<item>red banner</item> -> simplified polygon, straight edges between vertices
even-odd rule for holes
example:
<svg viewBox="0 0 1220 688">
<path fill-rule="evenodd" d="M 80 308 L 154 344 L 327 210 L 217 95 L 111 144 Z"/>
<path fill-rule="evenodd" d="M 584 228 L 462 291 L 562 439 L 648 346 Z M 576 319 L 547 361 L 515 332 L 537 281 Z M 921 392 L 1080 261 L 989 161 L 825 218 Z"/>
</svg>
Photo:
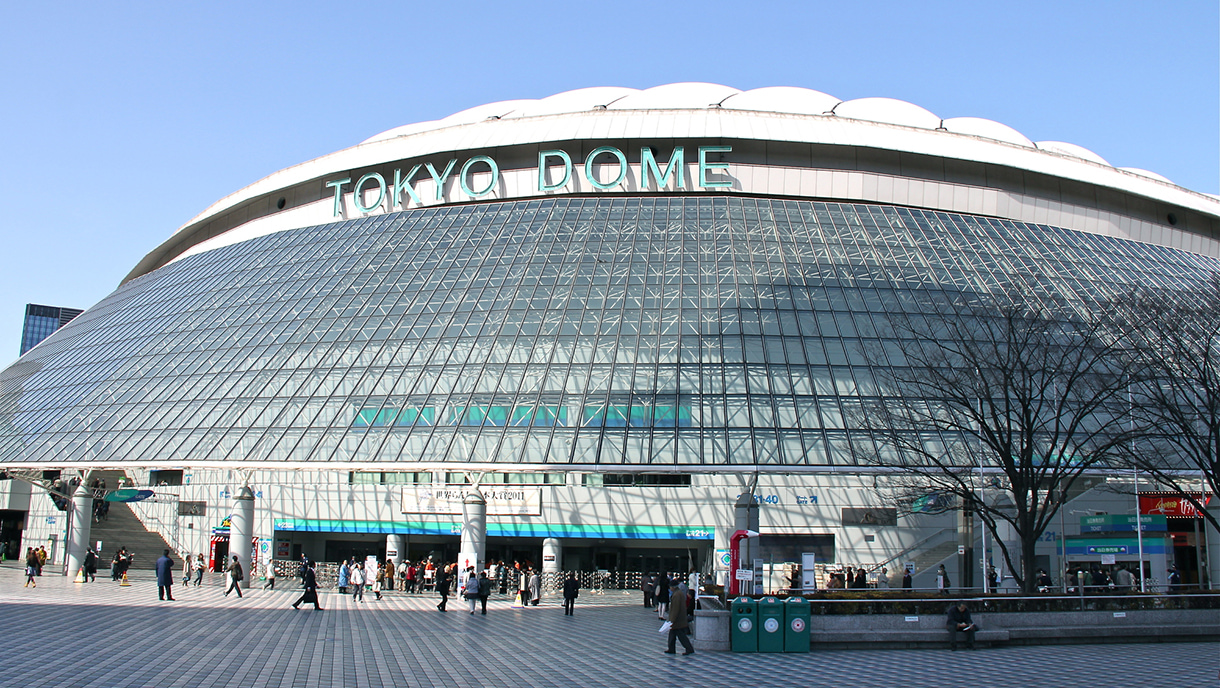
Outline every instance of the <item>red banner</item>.
<svg viewBox="0 0 1220 688">
<path fill-rule="evenodd" d="M 1194 505 L 1183 496 L 1146 496 L 1140 495 L 1140 514 L 1155 514 L 1170 517 L 1186 517 L 1197 518 L 1199 515 Z M 1199 500 L 1206 506 L 1211 499 L 1211 495 L 1200 496 Z"/>
</svg>

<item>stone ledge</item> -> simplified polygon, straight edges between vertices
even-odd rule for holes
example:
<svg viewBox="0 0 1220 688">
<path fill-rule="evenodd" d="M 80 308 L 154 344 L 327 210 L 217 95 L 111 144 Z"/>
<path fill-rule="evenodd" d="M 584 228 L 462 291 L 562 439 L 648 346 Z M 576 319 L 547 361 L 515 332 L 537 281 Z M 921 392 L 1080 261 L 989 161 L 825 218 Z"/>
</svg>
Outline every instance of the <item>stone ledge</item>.
<svg viewBox="0 0 1220 688">
<path fill-rule="evenodd" d="M 1125 642 L 1192 642 L 1220 640 L 1220 623 L 1215 623 L 1215 610 L 1135 610 L 1120 620 L 1110 612 L 975 613 L 974 617 L 983 629 L 976 633 L 975 642 L 986 645 L 1019 644 L 1023 645 Z M 810 625 L 811 650 L 843 649 L 949 647 L 950 642 L 942 615 L 863 615 L 813 616 Z M 731 613 L 726 610 L 697 610 L 696 615 L 694 642 L 696 648 L 711 651 L 731 651 L 730 629 Z"/>
</svg>

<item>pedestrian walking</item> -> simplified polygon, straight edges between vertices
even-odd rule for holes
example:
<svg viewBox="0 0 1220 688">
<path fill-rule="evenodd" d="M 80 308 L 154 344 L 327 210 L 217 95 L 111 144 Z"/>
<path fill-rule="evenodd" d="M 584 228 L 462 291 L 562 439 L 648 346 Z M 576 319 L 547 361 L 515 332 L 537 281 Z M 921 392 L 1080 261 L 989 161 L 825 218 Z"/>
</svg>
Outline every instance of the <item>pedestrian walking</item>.
<svg viewBox="0 0 1220 688">
<path fill-rule="evenodd" d="M 395 572 L 396 568 L 392 558 L 385 563 L 385 579 L 383 585 L 383 590 L 390 591 L 395 591 Z"/>
<path fill-rule="evenodd" d="M 474 571 L 474 567 L 472 566 L 467 569 L 467 574 L 462 593 L 467 601 L 470 615 L 475 614 L 479 593 L 479 580 Z"/>
<path fill-rule="evenodd" d="M 656 600 L 657 606 L 658 618 L 663 619 L 667 618 L 668 612 L 668 606 L 670 602 L 670 597 L 669 580 L 667 574 L 662 574 L 658 577 Z"/>
<path fill-rule="evenodd" d="M 376 600 L 382 600 L 382 590 L 385 579 L 385 567 L 378 563 L 374 575 L 374 581 L 372 587 Z"/>
<path fill-rule="evenodd" d="M 406 567 L 404 586 L 404 591 L 408 593 L 414 593 L 416 589 L 416 580 L 419 570 L 414 563 L 408 562 Z"/>
<path fill-rule="evenodd" d="M 230 564 L 227 569 L 230 579 L 230 583 L 224 595 L 226 596 L 231 592 L 236 591 L 239 598 L 243 597 L 240 583 L 244 577 L 243 570 L 237 555 L 234 555 Z"/>
<path fill-rule="evenodd" d="M 183 562 L 183 578 L 182 585 L 187 587 L 190 583 L 194 560 L 192 555 L 188 552 L 182 554 L 184 557 Z"/>
<path fill-rule="evenodd" d="M 683 656 L 694 654 L 694 649 L 688 637 L 689 633 L 689 622 L 687 614 L 686 596 L 680 593 L 680 587 L 677 582 L 671 582 L 669 587 L 668 620 L 670 624 L 667 649 L 663 652 L 670 654 L 676 654 L 676 642 L 680 642 L 684 648 Z"/>
<path fill-rule="evenodd" d="M 158 588 L 158 596 L 161 601 L 175 601 L 172 595 L 172 587 L 174 579 L 174 563 L 171 557 L 169 549 L 165 549 L 162 556 L 157 559 L 155 564 Z"/>
<path fill-rule="evenodd" d="M 563 594 L 565 615 L 574 615 L 574 604 L 579 594 L 579 583 L 576 578 L 574 572 L 569 572 L 568 577 L 564 582 L 563 589 Z"/>
<path fill-rule="evenodd" d="M 646 608 L 655 608 L 655 583 L 652 574 L 643 574 L 641 581 L 641 590 L 643 594 L 643 603 Z"/>
<path fill-rule="evenodd" d="M 437 570 L 436 589 L 441 599 L 440 603 L 437 605 L 437 609 L 442 612 L 446 612 L 447 600 L 450 590 L 451 580 L 451 576 L 447 568 L 445 569 Z"/>
<path fill-rule="evenodd" d="M 316 564 L 311 560 L 307 562 L 306 574 L 303 580 L 303 584 L 304 590 L 302 596 L 291 606 L 295 609 L 299 609 L 299 605 L 303 603 L 312 603 L 317 611 L 323 610 L 320 606 L 318 594 L 315 568 Z"/>
<path fill-rule="evenodd" d="M 95 551 L 91 548 L 88 548 L 84 561 L 84 571 L 86 580 L 90 582 L 95 582 L 97 567 L 98 557 Z"/>
<path fill-rule="evenodd" d="M 350 586 L 353 590 L 353 601 L 363 602 L 365 581 L 365 572 L 363 563 L 357 562 L 349 573 L 349 580 Z"/>
<path fill-rule="evenodd" d="M 479 584 L 478 595 L 481 605 L 482 615 L 486 615 L 487 611 L 487 601 L 492 589 L 494 582 L 490 580 L 486 572 L 479 573 Z"/>
<path fill-rule="evenodd" d="M 194 566 L 195 578 L 194 585 L 197 587 L 201 586 L 202 579 L 206 566 L 203 553 L 199 553 L 195 560 Z"/>
<path fill-rule="evenodd" d="M 264 590 L 269 589 L 274 590 L 276 581 L 276 574 L 274 566 L 274 560 L 270 560 L 267 562 L 266 569 L 265 582 L 263 588 Z"/>
<path fill-rule="evenodd" d="M 36 578 L 38 567 L 38 558 L 32 547 L 27 547 L 26 560 L 26 571 L 27 581 L 23 587 L 36 587 Z"/>
</svg>

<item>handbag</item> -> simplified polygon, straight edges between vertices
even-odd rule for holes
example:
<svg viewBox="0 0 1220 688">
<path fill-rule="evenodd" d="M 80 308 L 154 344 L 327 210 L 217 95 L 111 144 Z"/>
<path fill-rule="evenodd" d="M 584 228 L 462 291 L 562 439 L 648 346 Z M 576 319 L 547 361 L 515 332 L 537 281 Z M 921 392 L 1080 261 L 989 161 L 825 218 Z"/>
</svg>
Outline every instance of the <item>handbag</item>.
<svg viewBox="0 0 1220 688">
<path fill-rule="evenodd" d="M 672 627 L 672 623 L 667 620 L 661 626 L 657 632 L 661 634 L 666 634 L 670 631 Z"/>
</svg>

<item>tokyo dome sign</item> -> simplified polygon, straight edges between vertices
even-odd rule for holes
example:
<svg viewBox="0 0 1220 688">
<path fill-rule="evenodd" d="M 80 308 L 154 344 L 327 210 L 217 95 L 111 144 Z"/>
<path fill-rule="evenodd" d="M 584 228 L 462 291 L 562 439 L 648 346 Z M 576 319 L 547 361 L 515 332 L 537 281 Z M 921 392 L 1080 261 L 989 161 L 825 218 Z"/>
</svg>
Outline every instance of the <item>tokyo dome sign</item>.
<svg viewBox="0 0 1220 688">
<path fill-rule="evenodd" d="M 516 176 L 528 174 L 529 179 L 514 179 L 515 185 L 530 184 L 534 193 L 606 190 L 624 186 L 625 190 L 656 191 L 728 188 L 734 184 L 725 174 L 729 164 L 718 159 L 733 150 L 729 145 L 699 146 L 693 159 L 688 161 L 685 146 L 675 146 L 663 163 L 652 147 L 640 147 L 638 163 L 629 163 L 627 155 L 619 148 L 607 145 L 595 148 L 578 164 L 565 149 L 540 150 L 536 168 L 511 171 Z M 351 177 L 325 182 L 334 192 L 334 217 L 343 216 L 345 200 L 349 200 L 356 211 L 363 213 L 485 197 L 502 188 L 506 179 L 495 159 L 486 155 L 475 155 L 468 158 L 458 168 L 458 158 L 453 158 L 440 170 L 432 163 L 416 164 L 406 171 L 395 169 L 390 179 L 378 172 L 365 173 L 353 185 Z"/>
</svg>

